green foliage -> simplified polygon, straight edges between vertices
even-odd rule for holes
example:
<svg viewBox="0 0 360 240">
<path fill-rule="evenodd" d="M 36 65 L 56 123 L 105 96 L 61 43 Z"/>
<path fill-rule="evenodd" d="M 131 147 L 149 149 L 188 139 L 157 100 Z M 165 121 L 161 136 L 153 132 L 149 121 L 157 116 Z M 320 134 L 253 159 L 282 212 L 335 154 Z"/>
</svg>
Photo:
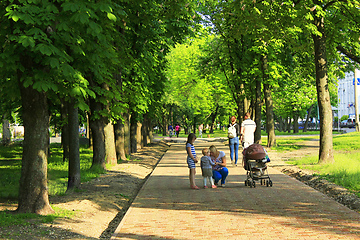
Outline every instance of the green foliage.
<svg viewBox="0 0 360 240">
<path fill-rule="evenodd" d="M 346 120 L 350 117 L 347 115 L 343 115 L 340 120 L 342 121 L 345 120 Z"/>
</svg>

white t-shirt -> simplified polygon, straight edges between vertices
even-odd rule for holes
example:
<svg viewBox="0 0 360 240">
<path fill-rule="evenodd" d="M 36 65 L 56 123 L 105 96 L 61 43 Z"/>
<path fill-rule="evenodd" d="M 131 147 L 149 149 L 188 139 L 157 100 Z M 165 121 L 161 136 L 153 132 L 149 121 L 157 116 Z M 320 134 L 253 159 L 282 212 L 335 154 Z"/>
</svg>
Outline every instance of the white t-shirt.
<svg viewBox="0 0 360 240">
<path fill-rule="evenodd" d="M 243 142 L 254 143 L 254 133 L 256 128 L 256 124 L 253 120 L 249 119 L 247 119 L 242 122 L 241 126 L 244 130 L 243 138 Z"/>
</svg>

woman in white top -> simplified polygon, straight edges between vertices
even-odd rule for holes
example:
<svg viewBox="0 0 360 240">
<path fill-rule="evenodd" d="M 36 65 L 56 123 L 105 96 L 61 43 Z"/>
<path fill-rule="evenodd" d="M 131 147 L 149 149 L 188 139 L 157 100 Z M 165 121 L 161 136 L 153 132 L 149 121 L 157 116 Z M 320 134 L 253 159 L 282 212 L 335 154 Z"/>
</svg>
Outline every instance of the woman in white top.
<svg viewBox="0 0 360 240">
<path fill-rule="evenodd" d="M 210 153 L 210 155 L 211 159 L 215 162 L 215 165 L 213 167 L 213 177 L 215 181 L 215 185 L 218 185 L 218 183 L 221 179 L 221 187 L 225 187 L 225 182 L 226 178 L 228 175 L 228 170 L 226 167 L 226 159 L 225 152 L 221 151 L 218 151 L 216 147 L 213 145 L 209 147 Z"/>
</svg>

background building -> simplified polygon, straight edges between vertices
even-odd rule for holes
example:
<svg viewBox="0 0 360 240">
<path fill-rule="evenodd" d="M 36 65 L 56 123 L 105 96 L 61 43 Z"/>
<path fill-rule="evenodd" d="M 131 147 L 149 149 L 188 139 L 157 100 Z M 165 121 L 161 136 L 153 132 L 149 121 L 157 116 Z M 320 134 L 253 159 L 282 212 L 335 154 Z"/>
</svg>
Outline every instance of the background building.
<svg viewBox="0 0 360 240">
<path fill-rule="evenodd" d="M 354 76 L 354 72 L 349 72 L 345 74 L 345 78 L 343 79 L 338 79 L 338 108 L 333 108 L 334 112 L 334 116 L 339 116 L 340 118 L 344 115 L 350 116 L 348 117 L 351 118 L 355 118 L 355 97 Z M 360 74 L 359 70 L 355 70 L 357 71 L 357 83 L 358 85 L 357 94 L 359 100 L 360 90 Z M 358 108 L 360 110 L 359 105 Z"/>
</svg>

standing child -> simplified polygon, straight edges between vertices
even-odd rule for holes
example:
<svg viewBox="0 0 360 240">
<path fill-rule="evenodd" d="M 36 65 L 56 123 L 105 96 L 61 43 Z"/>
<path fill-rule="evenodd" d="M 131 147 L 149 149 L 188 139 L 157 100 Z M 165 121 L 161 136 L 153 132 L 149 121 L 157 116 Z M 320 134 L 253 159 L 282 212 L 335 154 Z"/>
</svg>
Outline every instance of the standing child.
<svg viewBox="0 0 360 240">
<path fill-rule="evenodd" d="M 204 148 L 202 151 L 203 156 L 201 158 L 201 163 L 200 161 L 202 173 L 204 184 L 204 188 L 208 188 L 207 185 L 207 180 L 208 178 L 212 188 L 217 188 L 214 184 L 214 183 L 212 176 L 213 176 L 212 170 L 212 166 L 216 165 L 215 164 L 211 159 L 210 157 L 210 153 L 208 148 Z"/>
<path fill-rule="evenodd" d="M 193 189 L 198 189 L 200 188 L 196 186 L 195 181 L 196 168 L 195 163 L 199 162 L 198 161 L 196 157 L 195 147 L 193 145 L 196 139 L 196 135 L 194 133 L 190 133 L 188 136 L 188 138 L 186 144 L 187 158 L 187 162 L 189 170 L 190 187 Z"/>
</svg>

